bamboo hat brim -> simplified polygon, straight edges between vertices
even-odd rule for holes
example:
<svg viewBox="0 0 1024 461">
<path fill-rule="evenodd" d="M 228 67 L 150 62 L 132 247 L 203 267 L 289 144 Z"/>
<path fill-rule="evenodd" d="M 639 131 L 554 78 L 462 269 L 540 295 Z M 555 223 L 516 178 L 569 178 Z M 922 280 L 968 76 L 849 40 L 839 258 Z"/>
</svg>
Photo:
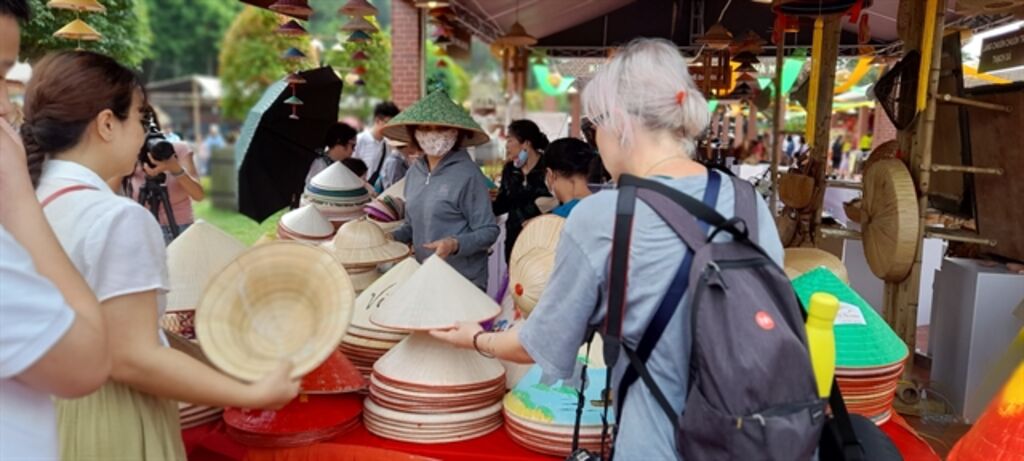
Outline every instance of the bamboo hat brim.
<svg viewBox="0 0 1024 461">
<path fill-rule="evenodd" d="M 388 138 L 408 143 L 412 143 L 407 127 L 428 126 L 454 128 L 463 132 L 466 136 L 462 141 L 462 147 L 469 147 L 484 144 L 489 141 L 489 137 L 484 131 L 463 108 L 459 107 L 443 90 L 438 90 L 421 99 L 392 119 L 382 130 L 383 135 Z"/>
<path fill-rule="evenodd" d="M 338 346 L 351 319 L 354 296 L 352 284 L 345 270 L 333 255 L 319 248 L 295 242 L 273 242 L 249 249 L 223 269 L 208 285 L 200 301 L 196 316 L 196 332 L 205 353 L 218 368 L 242 380 L 255 381 L 262 378 L 285 360 L 293 362 L 292 377 L 299 378 L 319 366 Z"/>
</svg>

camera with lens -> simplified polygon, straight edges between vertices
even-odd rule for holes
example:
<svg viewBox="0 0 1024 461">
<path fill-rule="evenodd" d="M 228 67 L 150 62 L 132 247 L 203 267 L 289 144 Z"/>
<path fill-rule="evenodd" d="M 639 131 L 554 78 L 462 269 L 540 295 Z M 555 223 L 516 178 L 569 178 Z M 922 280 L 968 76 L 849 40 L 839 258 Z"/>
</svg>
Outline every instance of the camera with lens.
<svg viewBox="0 0 1024 461">
<path fill-rule="evenodd" d="M 152 154 L 153 158 L 158 161 L 164 161 L 170 159 L 174 154 L 174 148 L 172 144 L 162 132 L 155 118 L 154 114 L 150 113 L 145 119 L 146 135 L 145 141 L 139 155 L 139 160 L 152 167 L 156 166 L 148 159 L 148 154 Z"/>
</svg>

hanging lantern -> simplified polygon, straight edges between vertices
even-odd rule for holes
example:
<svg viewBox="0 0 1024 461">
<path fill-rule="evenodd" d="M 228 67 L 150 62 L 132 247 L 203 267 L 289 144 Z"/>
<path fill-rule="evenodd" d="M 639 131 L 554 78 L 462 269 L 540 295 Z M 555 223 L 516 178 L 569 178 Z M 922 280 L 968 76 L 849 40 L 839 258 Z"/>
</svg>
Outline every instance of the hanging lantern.
<svg viewBox="0 0 1024 461">
<path fill-rule="evenodd" d="M 106 13 L 106 8 L 96 0 L 52 0 L 47 3 L 47 7 L 53 9 L 62 9 L 75 11 L 81 13 L 81 12 L 98 13 Z"/>
<path fill-rule="evenodd" d="M 367 70 L 365 66 L 357 66 L 353 71 L 356 75 L 360 76 L 366 74 Z"/>
<path fill-rule="evenodd" d="M 494 42 L 500 45 L 515 47 L 523 47 L 535 45 L 539 40 L 526 32 L 525 28 L 517 21 L 513 24 L 508 33 L 502 36 L 497 38 Z"/>
<path fill-rule="evenodd" d="M 285 51 L 282 55 L 282 59 L 290 61 L 300 61 L 306 59 L 306 55 L 301 51 L 295 47 L 291 47 Z"/>
<path fill-rule="evenodd" d="M 295 20 L 290 20 L 282 25 L 274 32 L 280 35 L 289 36 L 300 36 L 308 34 L 307 30 L 300 24 Z"/>
<path fill-rule="evenodd" d="M 352 17 L 356 17 L 375 16 L 379 10 L 366 0 L 350 0 L 339 9 L 339 13 L 345 15 Z"/>
<path fill-rule="evenodd" d="M 378 28 L 364 18 L 358 16 L 350 19 L 345 25 L 341 27 L 341 30 L 345 32 L 354 32 L 361 31 L 370 34 L 377 32 Z"/>
<path fill-rule="evenodd" d="M 732 42 L 732 34 L 720 23 L 715 23 L 712 27 L 707 30 L 705 34 L 697 39 L 696 42 L 714 50 L 723 50 L 728 48 Z"/>
<path fill-rule="evenodd" d="M 360 50 L 353 54 L 352 59 L 358 61 L 364 61 L 369 59 L 368 55 L 367 55 L 364 51 Z"/>
<path fill-rule="evenodd" d="M 308 4 L 307 0 L 278 0 L 268 7 L 272 11 L 284 15 L 302 18 L 307 18 L 312 15 L 313 10 Z"/>
<path fill-rule="evenodd" d="M 363 31 L 355 31 L 349 36 L 347 40 L 348 42 L 361 43 L 370 41 L 371 37 L 367 33 Z"/>
<path fill-rule="evenodd" d="M 284 104 L 295 106 L 300 106 L 304 104 L 303 101 L 296 96 L 293 95 L 285 100 Z"/>
<path fill-rule="evenodd" d="M 71 40 L 86 41 L 99 41 L 103 36 L 96 30 L 80 19 L 76 19 L 63 27 L 53 34 L 54 37 Z"/>
</svg>

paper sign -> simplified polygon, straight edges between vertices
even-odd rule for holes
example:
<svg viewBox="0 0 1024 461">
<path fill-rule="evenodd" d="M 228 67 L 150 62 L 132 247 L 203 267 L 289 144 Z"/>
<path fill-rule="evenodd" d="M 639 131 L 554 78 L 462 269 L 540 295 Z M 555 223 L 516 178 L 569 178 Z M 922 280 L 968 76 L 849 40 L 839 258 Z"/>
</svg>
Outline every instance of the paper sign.
<svg viewBox="0 0 1024 461">
<path fill-rule="evenodd" d="M 840 307 L 835 319 L 834 325 L 866 325 L 866 320 L 862 312 L 854 305 L 844 302 L 840 302 Z"/>
</svg>

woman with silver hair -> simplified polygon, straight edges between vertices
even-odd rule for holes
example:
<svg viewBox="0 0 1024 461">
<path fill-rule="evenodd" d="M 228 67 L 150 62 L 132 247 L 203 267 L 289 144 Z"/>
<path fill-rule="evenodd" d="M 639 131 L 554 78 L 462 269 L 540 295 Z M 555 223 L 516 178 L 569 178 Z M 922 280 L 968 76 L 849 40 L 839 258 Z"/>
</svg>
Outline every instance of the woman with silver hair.
<svg viewBox="0 0 1024 461">
<path fill-rule="evenodd" d="M 696 141 L 709 123 L 708 105 L 687 71 L 687 62 L 672 43 L 663 40 L 639 39 L 619 50 L 596 74 L 583 93 L 585 110 L 595 125 L 600 157 L 615 181 L 624 174 L 655 180 L 700 200 L 712 174 L 693 159 Z M 617 190 L 604 190 L 582 200 L 567 220 L 557 249 L 555 266 L 547 288 L 528 320 L 506 332 L 486 333 L 476 324 L 461 324 L 452 330 L 432 332 L 437 337 L 464 348 L 476 348 L 481 354 L 524 363 L 536 362 L 550 378 L 567 379 L 574 373 L 578 350 L 591 326 L 601 325 L 607 310 L 608 269 L 612 248 Z M 628 306 L 623 322 L 623 340 L 635 348 L 669 287 L 687 247 L 661 218 L 640 200 L 636 205 L 628 270 L 628 279 L 643 282 L 629 285 L 625 301 Z M 628 387 L 620 413 L 614 447 L 618 459 L 677 459 L 676 434 L 647 385 L 638 384 Z M 682 325 L 690 295 L 684 296 L 645 365 L 677 414 L 681 414 L 686 400 L 689 358 L 684 352 L 692 339 Z M 757 197 L 758 241 L 775 262 L 781 265 L 783 253 L 768 206 Z M 722 181 L 714 208 L 725 217 L 734 216 L 734 191 L 731 181 Z M 613 372 L 613 387 L 617 391 L 629 360 L 619 360 Z M 732 238 L 721 231 L 715 241 Z"/>
</svg>

